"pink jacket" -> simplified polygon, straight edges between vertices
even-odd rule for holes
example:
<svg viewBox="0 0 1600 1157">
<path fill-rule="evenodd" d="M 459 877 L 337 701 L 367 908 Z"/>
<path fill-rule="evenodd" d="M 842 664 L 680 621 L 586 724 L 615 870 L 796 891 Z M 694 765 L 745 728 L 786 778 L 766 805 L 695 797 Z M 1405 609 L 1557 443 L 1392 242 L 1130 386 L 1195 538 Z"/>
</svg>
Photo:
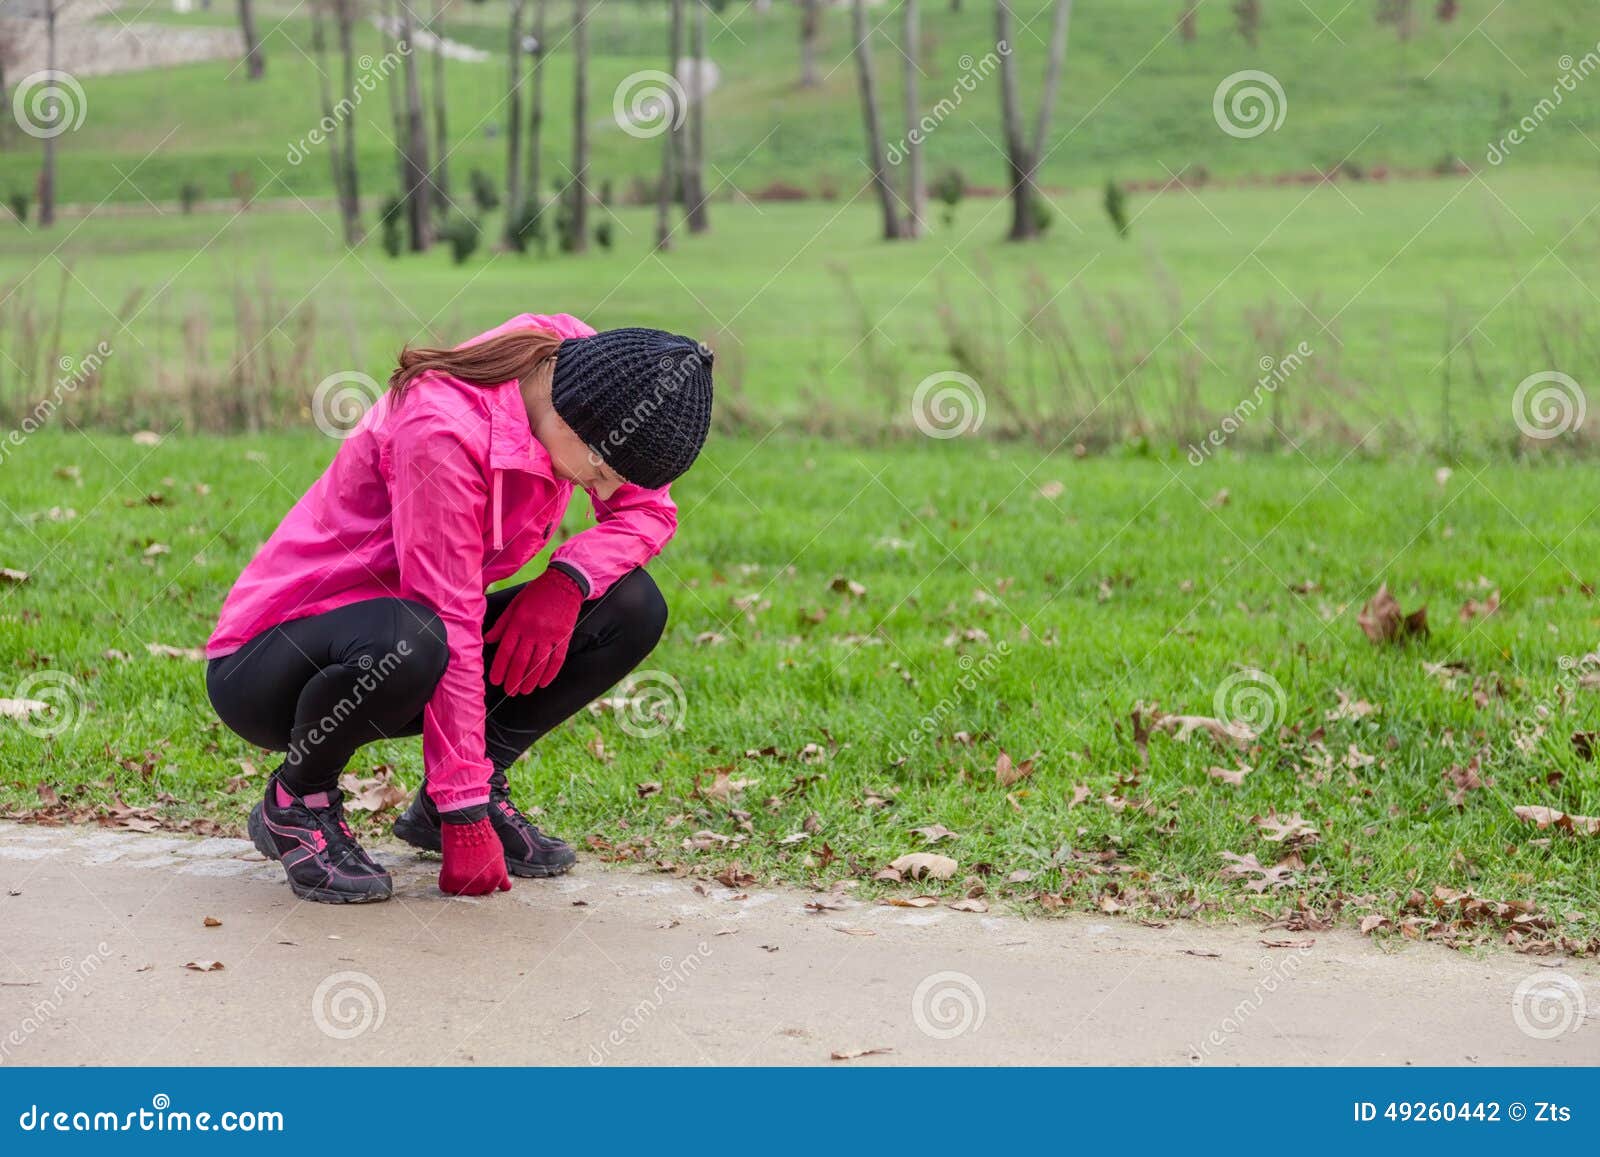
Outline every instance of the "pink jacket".
<svg viewBox="0 0 1600 1157">
<path fill-rule="evenodd" d="M 206 650 L 208 659 L 228 654 L 272 626 L 378 596 L 411 598 L 434 609 L 445 622 L 450 662 L 424 714 L 423 751 L 431 797 L 445 811 L 487 802 L 491 767 L 485 753 L 482 627 L 488 585 L 516 573 L 546 545 L 565 514 L 574 486 L 554 476 L 548 454 L 532 435 L 517 381 L 483 389 L 436 372 L 417 377 L 397 410 L 387 393 L 375 403 L 337 452 L 330 466 L 293 507 L 242 573 L 227 597 Z M 677 529 L 676 507 L 667 491 L 624 485 L 606 502 L 590 494 L 598 524 L 569 538 L 552 556 L 583 578 L 588 598 L 598 598 L 619 578 L 656 555 Z M 472 341 L 476 342 L 520 328 L 542 327 L 568 339 L 591 336 L 595 331 L 570 315 L 521 315 Z"/>
</svg>

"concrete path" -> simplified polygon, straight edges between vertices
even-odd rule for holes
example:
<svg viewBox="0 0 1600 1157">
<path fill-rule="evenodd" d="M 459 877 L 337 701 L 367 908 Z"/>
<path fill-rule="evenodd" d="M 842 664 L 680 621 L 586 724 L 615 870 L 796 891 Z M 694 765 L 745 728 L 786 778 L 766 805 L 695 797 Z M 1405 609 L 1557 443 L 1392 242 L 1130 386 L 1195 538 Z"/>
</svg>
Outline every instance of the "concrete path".
<svg viewBox="0 0 1600 1157">
<path fill-rule="evenodd" d="M 447 899 L 434 886 L 436 865 L 395 848 L 383 850 L 399 889 L 390 903 L 345 909 L 296 902 L 272 865 L 240 841 L 0 824 L 0 1064 L 829 1064 L 831 1053 L 883 1049 L 841 1064 L 1600 1064 L 1600 966 L 1581 960 L 1542 961 L 1497 951 L 1473 956 L 1426 944 L 1382 945 L 1348 932 L 1305 934 L 1188 924 L 1154 930 L 1114 918 L 1027 919 L 853 902 L 841 910 L 807 911 L 808 892 L 724 887 L 584 862 L 561 881 L 517 881 L 513 891 L 482 901 Z M 1263 947 L 1261 938 L 1316 941 L 1311 947 Z"/>
</svg>

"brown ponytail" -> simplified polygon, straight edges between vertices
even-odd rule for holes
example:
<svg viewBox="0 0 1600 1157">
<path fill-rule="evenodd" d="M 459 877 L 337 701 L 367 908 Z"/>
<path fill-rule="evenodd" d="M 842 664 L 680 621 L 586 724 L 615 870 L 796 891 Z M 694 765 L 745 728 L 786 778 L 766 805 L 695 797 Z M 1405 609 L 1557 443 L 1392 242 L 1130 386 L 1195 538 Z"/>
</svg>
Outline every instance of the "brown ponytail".
<svg viewBox="0 0 1600 1157">
<path fill-rule="evenodd" d="M 388 379 L 397 406 L 414 379 L 425 372 L 437 371 L 476 386 L 495 386 L 511 380 L 529 378 L 546 359 L 552 358 L 563 339 L 544 329 L 528 329 L 505 334 L 478 343 L 452 349 L 424 347 L 402 349 L 397 368 Z"/>
</svg>

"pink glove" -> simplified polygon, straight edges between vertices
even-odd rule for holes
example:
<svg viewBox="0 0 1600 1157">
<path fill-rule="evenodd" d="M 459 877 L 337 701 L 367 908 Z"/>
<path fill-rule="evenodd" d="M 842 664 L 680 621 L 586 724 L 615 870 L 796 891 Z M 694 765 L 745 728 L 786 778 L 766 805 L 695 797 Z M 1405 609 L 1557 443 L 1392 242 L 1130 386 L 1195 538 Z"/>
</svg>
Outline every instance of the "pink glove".
<svg viewBox="0 0 1600 1157">
<path fill-rule="evenodd" d="M 442 892 L 454 895 L 483 895 L 510 889 L 511 885 L 507 871 L 502 843 L 490 820 L 486 818 L 470 824 L 443 822 L 441 826 L 443 862 L 439 877 L 439 886 Z"/>
<path fill-rule="evenodd" d="M 490 671 L 490 682 L 502 686 L 509 695 L 522 695 L 551 684 L 564 662 L 583 599 L 578 583 L 562 570 L 550 568 L 524 586 L 484 636 L 485 643 L 499 643 Z"/>
</svg>

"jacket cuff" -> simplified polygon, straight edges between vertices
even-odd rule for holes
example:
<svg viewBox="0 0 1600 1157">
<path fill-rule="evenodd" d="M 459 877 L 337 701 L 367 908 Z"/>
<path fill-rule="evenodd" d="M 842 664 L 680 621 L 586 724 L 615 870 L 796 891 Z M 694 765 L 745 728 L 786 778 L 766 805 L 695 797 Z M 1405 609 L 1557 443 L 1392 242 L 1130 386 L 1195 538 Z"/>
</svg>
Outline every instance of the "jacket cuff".
<svg viewBox="0 0 1600 1157">
<path fill-rule="evenodd" d="M 563 560 L 551 560 L 548 569 L 557 571 L 571 579 L 575 582 L 583 599 L 587 600 L 591 597 L 592 585 L 587 576 L 577 567 Z"/>
<path fill-rule="evenodd" d="M 425 788 L 435 806 L 441 813 L 455 811 L 487 804 L 489 800 L 488 770 L 479 775 L 474 768 L 471 774 L 454 778 L 464 779 L 465 783 L 460 786 L 450 786 L 447 781 L 452 777 L 433 772 L 428 775 Z"/>
</svg>

